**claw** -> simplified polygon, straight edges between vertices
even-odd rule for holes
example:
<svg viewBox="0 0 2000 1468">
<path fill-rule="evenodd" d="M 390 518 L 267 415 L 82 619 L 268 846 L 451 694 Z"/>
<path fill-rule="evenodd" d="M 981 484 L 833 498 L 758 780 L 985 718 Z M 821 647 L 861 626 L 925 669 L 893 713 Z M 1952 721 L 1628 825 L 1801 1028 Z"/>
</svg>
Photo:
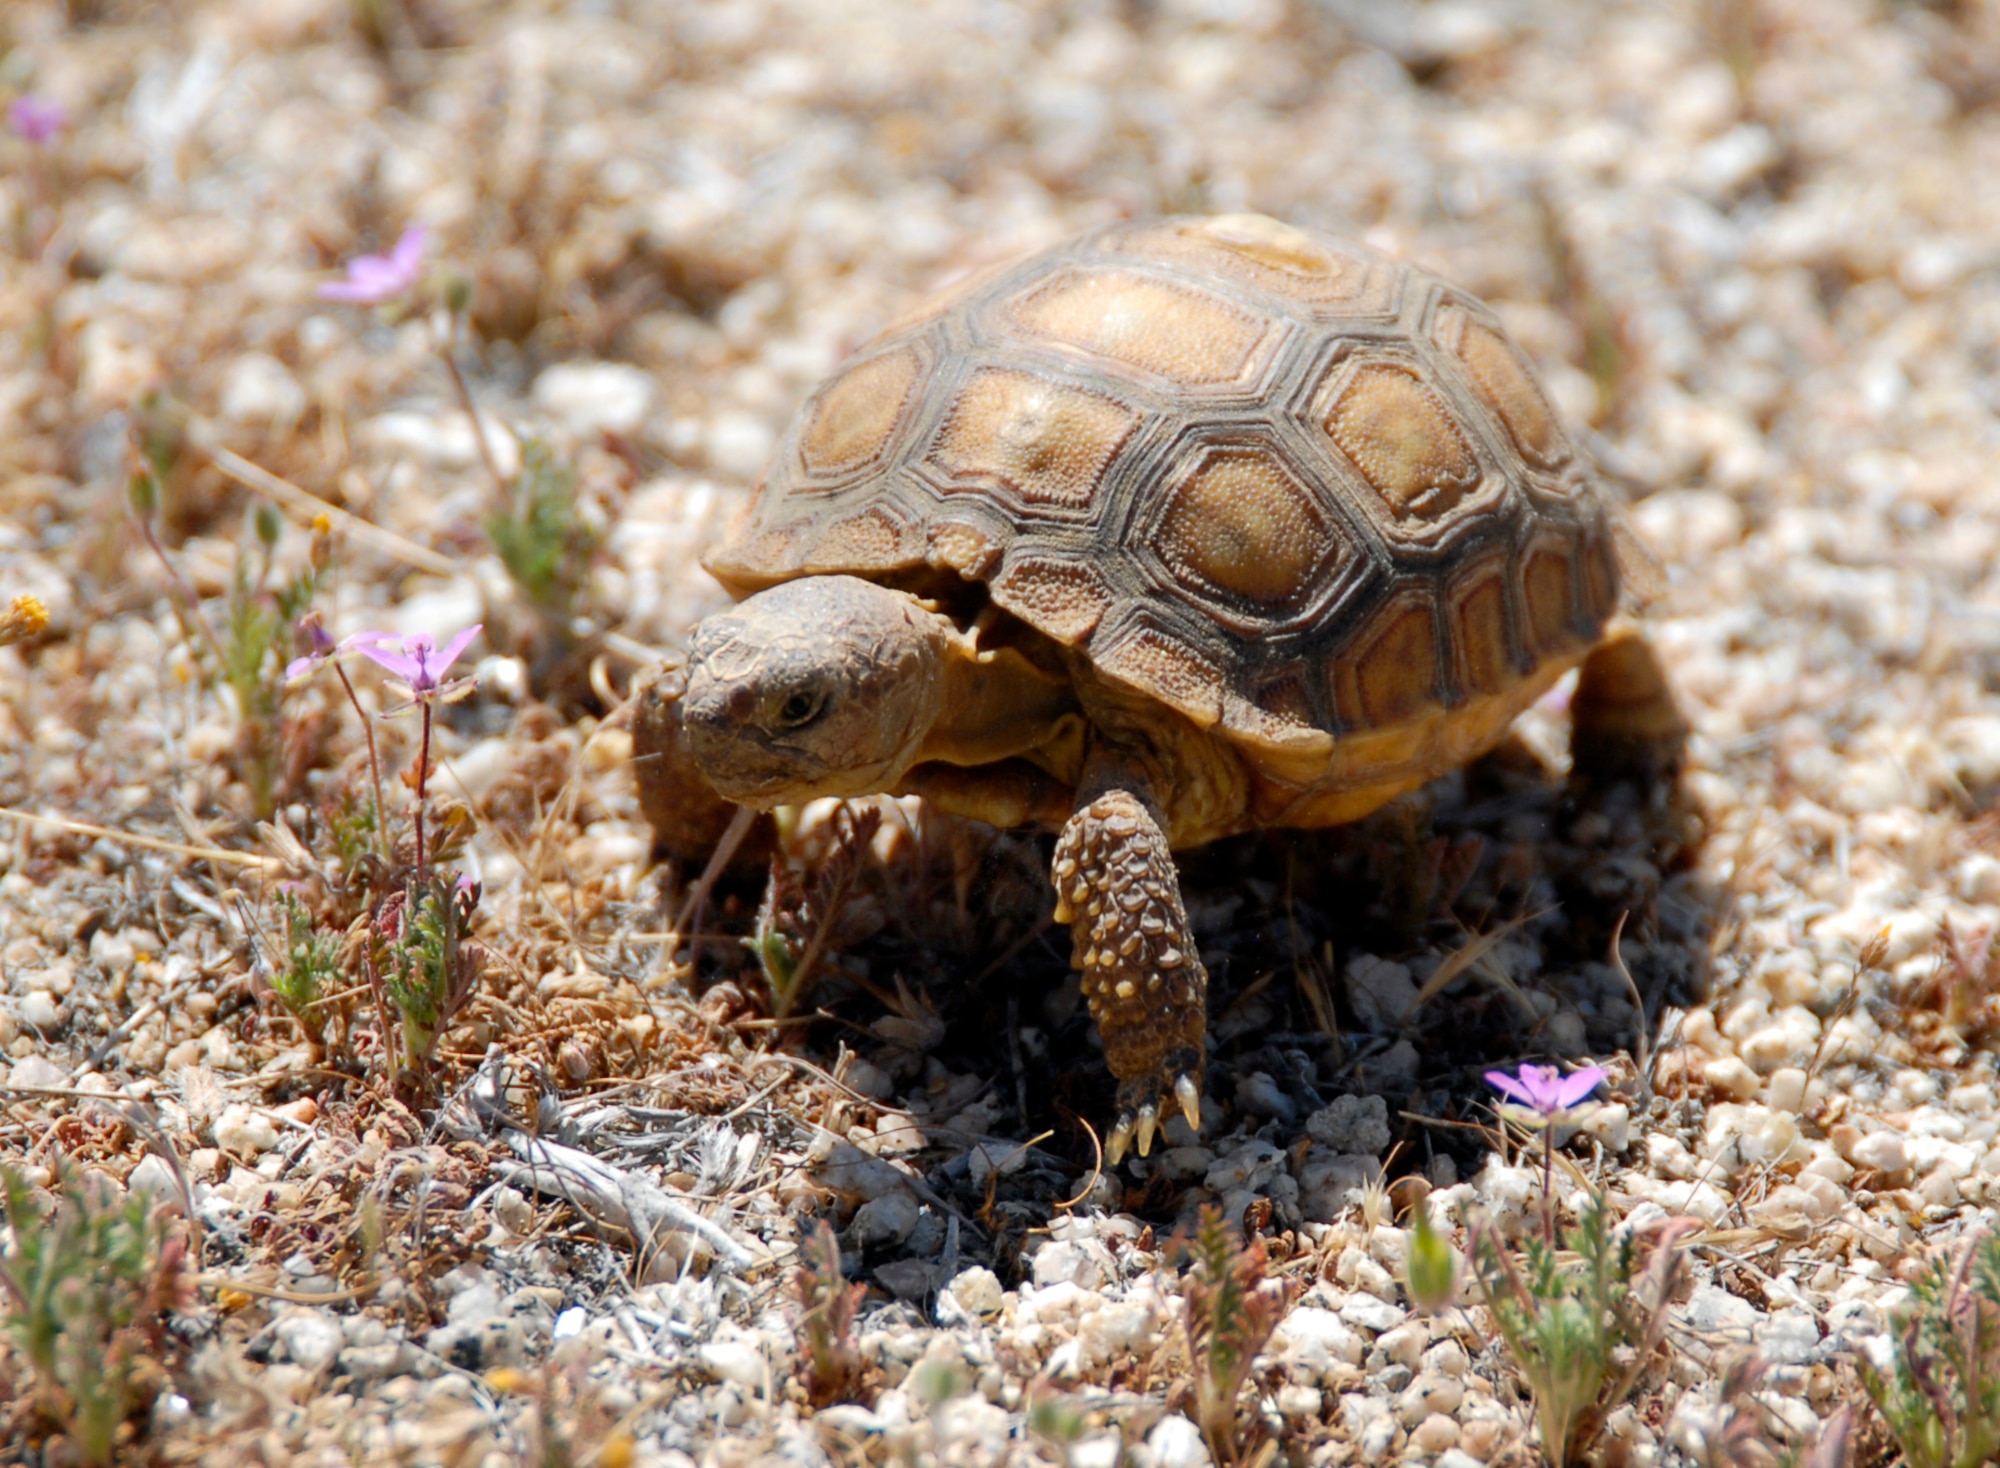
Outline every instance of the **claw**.
<svg viewBox="0 0 2000 1468">
<path fill-rule="evenodd" d="M 1156 1104 L 1150 1102 L 1141 1108 L 1137 1121 L 1137 1130 L 1138 1152 L 1142 1158 L 1148 1156 L 1153 1142 L 1158 1124 L 1158 1109 Z"/>
<path fill-rule="evenodd" d="M 1198 1085 L 1190 1075 L 1183 1073 L 1176 1080 L 1173 1090 L 1181 1111 L 1191 1130 L 1198 1134 L 1200 1129 L 1200 1097 Z"/>
<path fill-rule="evenodd" d="M 1105 1146 L 1106 1165 L 1115 1167 L 1122 1161 L 1132 1142 L 1134 1127 L 1132 1118 L 1128 1115 L 1121 1115 L 1106 1139 Z"/>
</svg>

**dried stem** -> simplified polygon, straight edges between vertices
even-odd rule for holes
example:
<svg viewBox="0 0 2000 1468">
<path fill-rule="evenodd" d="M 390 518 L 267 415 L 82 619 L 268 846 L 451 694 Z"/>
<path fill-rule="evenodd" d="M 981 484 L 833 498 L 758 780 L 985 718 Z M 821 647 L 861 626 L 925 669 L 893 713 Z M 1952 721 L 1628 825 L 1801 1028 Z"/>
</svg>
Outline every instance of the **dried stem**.
<svg viewBox="0 0 2000 1468">
<path fill-rule="evenodd" d="M 357 714 L 366 740 L 376 807 L 377 837 L 385 859 L 392 859 L 393 853 L 388 834 L 388 815 L 381 778 L 377 743 L 372 724 L 361 704 L 348 676 L 336 660 L 334 667 L 352 706 Z M 418 839 L 421 844 L 421 828 Z"/>
</svg>

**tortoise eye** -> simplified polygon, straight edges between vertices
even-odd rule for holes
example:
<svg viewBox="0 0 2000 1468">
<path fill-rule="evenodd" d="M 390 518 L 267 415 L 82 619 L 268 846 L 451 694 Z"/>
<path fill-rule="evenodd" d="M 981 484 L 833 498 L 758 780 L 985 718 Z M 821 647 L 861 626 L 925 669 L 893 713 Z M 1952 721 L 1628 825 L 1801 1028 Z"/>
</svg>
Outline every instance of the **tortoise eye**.
<svg viewBox="0 0 2000 1468">
<path fill-rule="evenodd" d="M 777 727 L 787 729 L 797 728 L 809 723 L 820 714 L 826 704 L 826 694 L 820 690 L 799 690 L 789 695 L 777 709 L 774 721 Z"/>
</svg>

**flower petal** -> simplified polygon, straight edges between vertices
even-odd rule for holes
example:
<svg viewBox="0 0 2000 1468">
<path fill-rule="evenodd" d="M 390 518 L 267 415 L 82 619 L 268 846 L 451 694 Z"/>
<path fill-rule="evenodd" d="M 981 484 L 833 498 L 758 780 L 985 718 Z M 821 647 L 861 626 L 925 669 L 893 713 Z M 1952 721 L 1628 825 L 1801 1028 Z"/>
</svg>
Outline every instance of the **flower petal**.
<svg viewBox="0 0 2000 1468">
<path fill-rule="evenodd" d="M 315 671 L 325 657 L 324 653 L 315 652 L 301 657 L 288 664 L 284 671 L 283 680 L 289 683 L 303 678 Z"/>
<path fill-rule="evenodd" d="M 1513 1076 L 1501 1071 L 1490 1071 L 1484 1074 L 1486 1081 L 1504 1094 L 1520 1102 L 1530 1105 L 1534 1104 L 1534 1097 L 1531 1091 Z"/>
<path fill-rule="evenodd" d="M 1606 1078 L 1605 1069 L 1591 1065 L 1562 1078 L 1557 1087 L 1556 1106 L 1560 1109 L 1568 1109 L 1590 1096 Z"/>
<path fill-rule="evenodd" d="M 437 655 L 434 671 L 441 674 L 458 660 L 467 648 L 483 629 L 483 624 L 475 624 L 453 637 Z"/>
<path fill-rule="evenodd" d="M 396 639 L 384 639 L 380 642 L 357 642 L 352 647 L 393 675 L 413 683 L 422 676 L 422 665 L 416 658 L 408 656 L 400 651 L 391 652 L 386 644 Z"/>
<path fill-rule="evenodd" d="M 1524 1065 L 1519 1068 L 1519 1078 L 1530 1094 L 1533 1105 L 1546 1112 L 1555 1109 L 1560 1086 L 1560 1073 L 1552 1066 Z"/>
<path fill-rule="evenodd" d="M 391 252 L 390 260 L 399 275 L 407 281 L 412 283 L 427 249 L 429 232 L 425 226 L 417 224 L 406 229 Z"/>
</svg>

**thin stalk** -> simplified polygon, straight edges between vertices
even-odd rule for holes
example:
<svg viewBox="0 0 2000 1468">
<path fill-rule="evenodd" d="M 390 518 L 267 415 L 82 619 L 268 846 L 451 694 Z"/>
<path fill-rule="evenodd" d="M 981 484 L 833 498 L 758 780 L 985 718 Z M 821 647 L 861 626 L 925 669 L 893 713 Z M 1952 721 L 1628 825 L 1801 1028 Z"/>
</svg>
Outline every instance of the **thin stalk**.
<svg viewBox="0 0 2000 1468">
<path fill-rule="evenodd" d="M 335 660 L 334 668 L 360 721 L 367 744 L 376 810 L 378 843 L 381 847 L 385 861 L 393 862 L 393 852 L 388 835 L 388 816 L 381 779 L 376 737 L 373 732 L 372 723 L 360 704 L 356 692 L 343 668 Z"/>
<path fill-rule="evenodd" d="M 134 519 L 144 540 L 159 560 L 168 577 L 173 594 L 170 599 L 183 634 L 190 641 L 199 641 L 206 647 L 218 671 L 226 666 L 220 645 L 200 610 L 199 602 L 180 574 L 146 518 L 135 514 Z"/>
<path fill-rule="evenodd" d="M 500 500 L 504 502 L 508 495 L 508 484 L 491 452 L 480 418 L 462 373 L 455 359 L 455 348 L 458 335 L 459 319 L 457 313 L 449 313 L 450 331 L 439 345 L 439 353 L 462 409 L 471 423 L 478 453 L 494 485 Z"/>
<path fill-rule="evenodd" d="M 1556 1244 L 1552 1189 L 1553 1153 L 1553 1119 L 1545 1118 L 1543 1133 L 1545 1141 L 1544 1152 L 1544 1186 L 1542 1202 L 1545 1242 L 1553 1249 Z"/>
<path fill-rule="evenodd" d="M 430 700 L 421 700 L 422 712 L 422 738 L 417 772 L 415 826 L 415 869 L 418 880 L 422 880 L 426 869 L 425 838 L 426 791 L 433 716 Z"/>
</svg>

